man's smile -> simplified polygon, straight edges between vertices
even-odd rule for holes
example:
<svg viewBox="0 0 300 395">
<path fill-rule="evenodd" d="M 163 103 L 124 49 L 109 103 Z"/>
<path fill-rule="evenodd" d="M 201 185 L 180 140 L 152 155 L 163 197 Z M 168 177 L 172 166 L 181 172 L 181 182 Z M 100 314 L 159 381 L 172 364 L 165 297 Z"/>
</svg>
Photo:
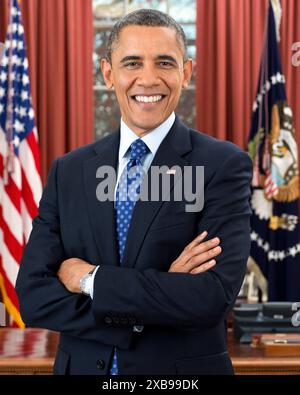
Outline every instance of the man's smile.
<svg viewBox="0 0 300 395">
<path fill-rule="evenodd" d="M 154 95 L 134 95 L 129 97 L 135 102 L 136 106 L 137 105 L 141 108 L 145 109 L 152 108 L 156 106 L 162 102 L 166 96 L 166 95 L 161 94 L 158 94 Z"/>
</svg>

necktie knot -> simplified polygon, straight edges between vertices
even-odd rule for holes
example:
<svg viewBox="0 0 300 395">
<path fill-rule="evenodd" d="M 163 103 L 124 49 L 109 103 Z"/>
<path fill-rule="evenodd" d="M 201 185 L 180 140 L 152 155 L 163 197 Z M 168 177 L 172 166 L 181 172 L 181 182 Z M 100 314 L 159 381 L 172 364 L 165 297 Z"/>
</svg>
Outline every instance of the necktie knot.
<svg viewBox="0 0 300 395">
<path fill-rule="evenodd" d="M 140 139 L 136 139 L 130 146 L 130 160 L 137 161 L 135 160 L 140 160 L 149 152 L 149 148 L 148 147 L 144 142 L 144 141 Z"/>
</svg>

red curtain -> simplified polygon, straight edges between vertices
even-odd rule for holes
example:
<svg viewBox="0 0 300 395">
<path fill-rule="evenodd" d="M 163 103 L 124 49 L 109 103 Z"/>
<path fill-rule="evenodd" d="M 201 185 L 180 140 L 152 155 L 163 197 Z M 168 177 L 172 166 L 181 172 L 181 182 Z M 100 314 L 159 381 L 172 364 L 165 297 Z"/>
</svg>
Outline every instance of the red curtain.
<svg viewBox="0 0 300 395">
<path fill-rule="evenodd" d="M 197 0 L 197 67 L 196 80 L 197 128 L 218 138 L 230 140 L 246 149 L 248 134 L 250 129 L 252 106 L 256 92 L 265 23 L 268 7 L 268 0 Z M 300 67 L 296 68 L 292 64 L 292 43 L 300 40 L 300 0 L 281 0 L 283 10 L 281 32 L 281 55 L 283 70 L 287 80 L 287 95 L 294 114 L 294 121 L 298 138 L 300 142 L 300 112 L 299 108 L 300 98 Z"/>
<path fill-rule="evenodd" d="M 22 0 L 21 5 L 30 67 L 31 87 L 38 131 L 40 138 L 41 159 L 43 180 L 45 181 L 51 162 L 54 158 L 93 140 L 93 66 L 92 62 L 93 46 L 93 17 L 91 0 Z M 5 37 L 8 11 L 8 0 L 0 0 L 0 41 L 4 41 Z"/>
</svg>

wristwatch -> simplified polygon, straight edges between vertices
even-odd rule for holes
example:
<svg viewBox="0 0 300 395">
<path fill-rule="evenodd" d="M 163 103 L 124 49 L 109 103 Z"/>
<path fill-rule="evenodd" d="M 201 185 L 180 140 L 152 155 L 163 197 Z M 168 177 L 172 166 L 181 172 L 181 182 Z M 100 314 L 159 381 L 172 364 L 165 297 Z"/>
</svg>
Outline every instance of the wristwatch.
<svg viewBox="0 0 300 395">
<path fill-rule="evenodd" d="M 93 276 L 92 276 L 94 271 L 96 268 L 95 266 L 95 268 L 91 270 L 91 271 L 84 275 L 82 277 L 80 280 L 80 289 L 82 293 L 86 295 L 91 296 L 91 292 Z"/>
</svg>

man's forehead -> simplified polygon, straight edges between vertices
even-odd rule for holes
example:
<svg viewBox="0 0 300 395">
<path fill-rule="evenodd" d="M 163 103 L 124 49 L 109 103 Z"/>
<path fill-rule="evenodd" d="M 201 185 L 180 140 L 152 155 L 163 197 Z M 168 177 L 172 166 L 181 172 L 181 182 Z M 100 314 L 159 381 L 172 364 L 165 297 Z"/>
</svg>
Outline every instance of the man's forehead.
<svg viewBox="0 0 300 395">
<path fill-rule="evenodd" d="M 178 40 L 176 32 L 172 27 L 160 26 L 150 26 L 130 25 L 124 27 L 120 32 L 118 37 L 114 45 L 114 52 L 119 52 L 117 57 L 122 59 L 128 56 L 136 56 L 142 59 L 160 59 L 164 54 L 175 59 L 182 55 L 182 48 Z M 145 29 L 142 33 L 140 29 Z"/>
<path fill-rule="evenodd" d="M 177 40 L 176 31 L 172 28 L 167 27 L 163 26 L 146 26 L 134 25 L 130 25 L 123 28 L 119 33 L 118 37 L 118 41 L 122 41 L 122 44 L 127 43 L 129 44 L 128 41 L 136 43 L 144 44 L 152 44 L 156 41 L 162 43 L 165 41 L 172 41 Z"/>
</svg>

